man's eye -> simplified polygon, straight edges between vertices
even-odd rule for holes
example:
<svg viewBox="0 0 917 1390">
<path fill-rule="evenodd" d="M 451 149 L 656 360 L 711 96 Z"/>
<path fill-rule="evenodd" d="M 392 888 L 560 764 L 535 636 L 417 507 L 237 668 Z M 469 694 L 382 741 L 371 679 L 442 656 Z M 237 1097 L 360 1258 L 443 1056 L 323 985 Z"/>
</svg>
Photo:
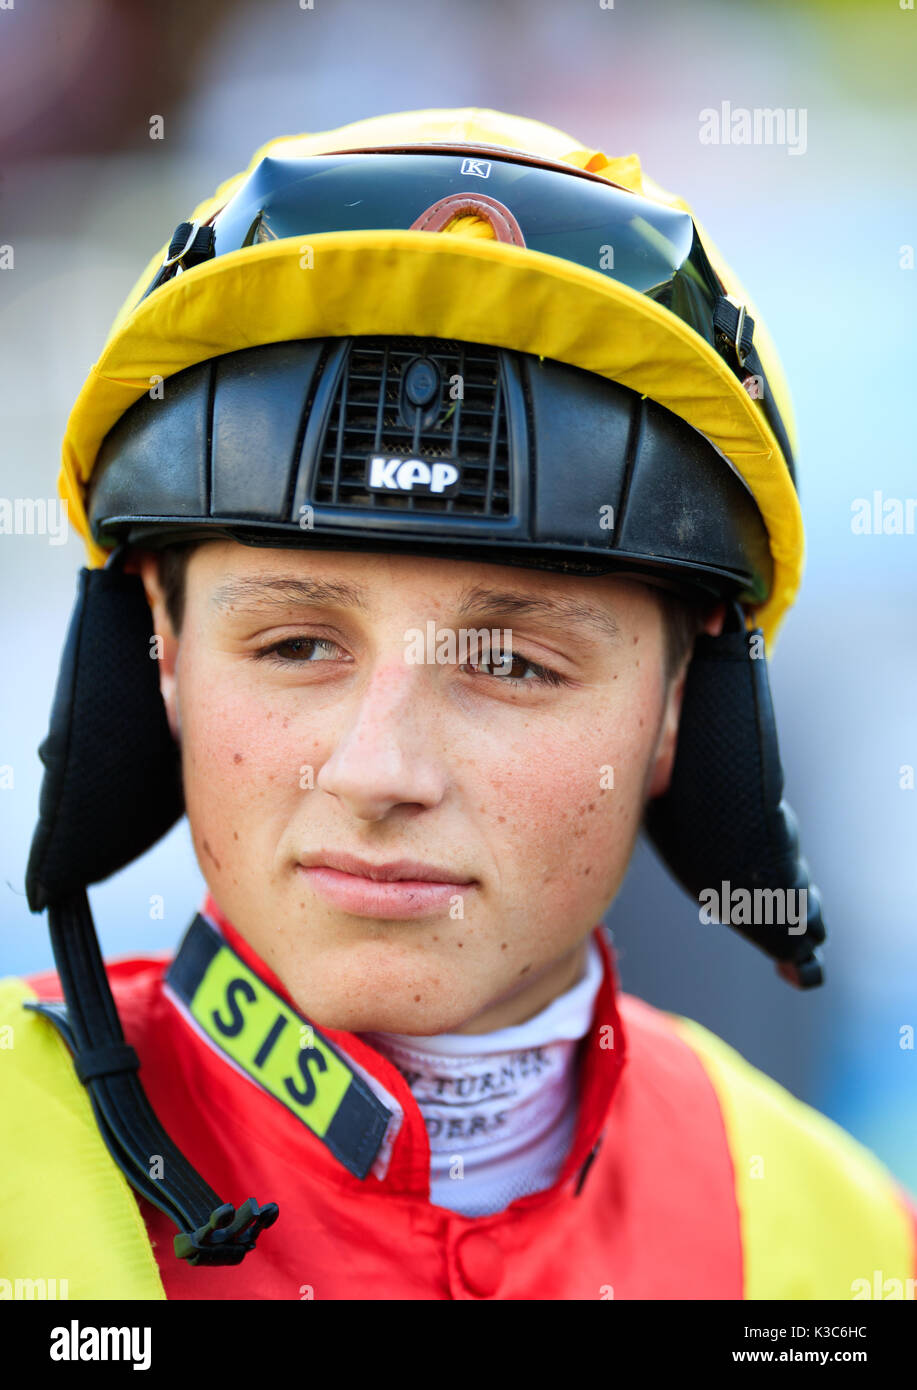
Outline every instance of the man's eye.
<svg viewBox="0 0 917 1390">
<path fill-rule="evenodd" d="M 495 679 L 517 686 L 523 684 L 564 685 L 569 683 L 566 678 L 550 668 L 537 664 L 518 654 L 507 652 L 500 658 L 471 663 L 465 668 L 474 672 L 481 672 Z M 535 674 L 530 678 L 511 674 L 512 670 L 517 664 L 522 664 Z"/>
<path fill-rule="evenodd" d="M 317 648 L 329 652 L 331 656 L 340 653 L 341 649 L 333 642 L 328 639 L 309 637 L 296 637 L 269 645 L 253 653 L 255 660 L 267 660 L 284 665 L 297 664 L 316 664 L 311 658 Z M 328 655 L 320 659 L 329 659 Z"/>
<path fill-rule="evenodd" d="M 568 684 L 567 679 L 555 671 L 514 653 L 507 652 L 500 658 L 470 663 L 462 668 L 514 686 L 538 684 L 556 686 Z M 341 648 L 329 639 L 302 636 L 283 640 L 253 652 L 253 658 L 284 666 L 314 664 L 319 661 L 332 659 L 341 654 Z M 531 672 L 531 676 L 513 674 L 513 668 L 521 665 Z"/>
</svg>

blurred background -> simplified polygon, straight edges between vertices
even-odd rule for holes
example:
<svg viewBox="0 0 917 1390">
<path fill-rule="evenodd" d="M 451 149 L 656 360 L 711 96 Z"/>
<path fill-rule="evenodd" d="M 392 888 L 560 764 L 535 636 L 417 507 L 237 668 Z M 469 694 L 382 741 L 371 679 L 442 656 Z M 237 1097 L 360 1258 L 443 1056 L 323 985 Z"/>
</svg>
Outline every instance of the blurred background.
<svg viewBox="0 0 917 1390">
<path fill-rule="evenodd" d="M 321 130 L 390 110 L 477 105 L 542 119 L 610 156 L 637 153 L 650 176 L 687 199 L 759 306 L 782 354 L 797 412 L 801 501 L 808 535 L 806 580 L 770 662 L 787 788 L 829 925 L 826 986 L 802 995 L 780 982 L 768 960 L 720 926 L 700 926 L 696 908 L 644 844 L 609 915 L 625 990 L 702 1022 L 789 1089 L 845 1126 L 917 1193 L 917 1052 L 901 1045 L 904 1028 L 917 1026 L 917 640 L 917 534 L 855 534 L 851 524 L 856 498 L 917 498 L 914 433 L 917 205 L 917 13 L 903 0 L 726 2 L 558 0 L 398 0 L 382 5 L 365 0 L 194 0 L 0 0 L 0 495 L 55 499 L 59 449 L 67 415 L 127 290 L 179 221 L 271 136 Z M 22 885 L 41 783 L 37 747 L 44 735 L 83 546 L 74 533 L 60 545 L 52 535 L 0 534 L 0 973 L 27 973 L 53 965 L 43 919 L 30 916 Z M 197 907 L 204 887 L 184 820 L 155 849 L 90 894 L 105 956 L 172 951 Z M 804 138 L 781 145 L 704 144 L 700 112 L 723 104 L 805 112 Z M 162 117 L 163 139 L 150 139 L 152 117 Z M 150 918 L 154 894 L 163 899 L 163 919 Z"/>
</svg>

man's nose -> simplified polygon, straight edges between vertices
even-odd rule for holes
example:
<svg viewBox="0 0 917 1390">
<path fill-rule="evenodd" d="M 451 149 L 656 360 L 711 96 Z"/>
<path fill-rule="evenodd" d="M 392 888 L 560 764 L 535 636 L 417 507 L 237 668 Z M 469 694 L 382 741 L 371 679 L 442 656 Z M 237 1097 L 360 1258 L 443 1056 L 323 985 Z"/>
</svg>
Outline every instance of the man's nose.
<svg viewBox="0 0 917 1390">
<path fill-rule="evenodd" d="M 431 692 L 428 688 L 429 671 L 422 665 L 411 665 L 402 654 L 391 657 L 374 669 L 362 689 L 342 702 L 340 722 L 334 749 L 316 777 L 316 786 L 341 800 L 357 818 L 373 822 L 383 818 L 395 805 L 435 806 L 443 798 L 445 787 L 444 767 L 436 749 L 434 726 L 439 716 L 432 707 Z"/>
</svg>

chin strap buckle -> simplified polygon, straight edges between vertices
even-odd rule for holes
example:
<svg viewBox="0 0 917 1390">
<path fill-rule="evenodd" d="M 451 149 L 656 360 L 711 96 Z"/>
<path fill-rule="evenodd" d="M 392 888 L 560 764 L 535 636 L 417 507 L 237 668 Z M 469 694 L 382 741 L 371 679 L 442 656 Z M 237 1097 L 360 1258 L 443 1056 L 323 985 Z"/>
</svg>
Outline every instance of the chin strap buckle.
<svg viewBox="0 0 917 1390">
<path fill-rule="evenodd" d="M 248 1199 L 236 1210 L 229 1202 L 216 1208 L 205 1225 L 190 1233 L 179 1233 L 174 1238 L 174 1252 L 179 1259 L 187 1259 L 190 1265 L 238 1265 L 253 1248 L 259 1234 L 274 1223 L 280 1213 L 277 1203 L 269 1203 L 260 1209 L 254 1199 Z"/>
</svg>

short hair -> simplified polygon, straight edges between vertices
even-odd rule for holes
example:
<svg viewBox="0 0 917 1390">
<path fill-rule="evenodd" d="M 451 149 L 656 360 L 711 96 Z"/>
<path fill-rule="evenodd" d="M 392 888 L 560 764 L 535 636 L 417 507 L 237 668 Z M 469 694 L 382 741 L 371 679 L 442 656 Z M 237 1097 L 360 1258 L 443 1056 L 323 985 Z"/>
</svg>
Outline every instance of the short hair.
<svg viewBox="0 0 917 1390">
<path fill-rule="evenodd" d="M 176 637 L 180 635 L 184 617 L 186 589 L 186 578 L 187 564 L 192 554 L 203 542 L 199 540 L 171 544 L 156 553 L 158 576 L 170 625 Z"/>
<path fill-rule="evenodd" d="M 712 596 L 701 596 L 695 593 L 684 593 L 658 588 L 656 592 L 659 599 L 664 631 L 665 652 L 664 656 L 666 679 L 670 680 L 678 674 L 685 659 L 693 654 L 696 639 L 705 628 L 720 600 Z"/>
<path fill-rule="evenodd" d="M 654 586 L 651 591 L 658 597 L 663 621 L 665 676 L 670 681 L 679 671 L 686 657 L 692 654 L 696 638 L 703 629 L 717 601 L 714 597 L 678 592 Z M 204 541 L 199 539 L 167 545 L 157 554 L 159 579 L 169 620 L 176 636 L 180 635 L 184 614 L 187 564 L 192 554 Z"/>
</svg>

